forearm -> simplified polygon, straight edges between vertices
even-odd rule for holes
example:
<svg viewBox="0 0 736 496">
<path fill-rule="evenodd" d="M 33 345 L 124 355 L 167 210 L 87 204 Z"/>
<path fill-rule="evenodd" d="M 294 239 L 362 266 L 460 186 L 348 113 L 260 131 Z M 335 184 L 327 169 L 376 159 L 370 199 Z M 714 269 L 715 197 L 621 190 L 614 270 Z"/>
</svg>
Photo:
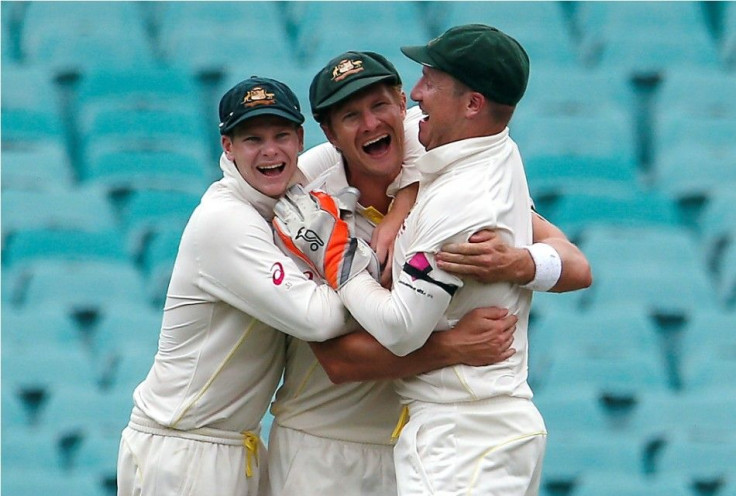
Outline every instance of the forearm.
<svg viewBox="0 0 736 496">
<path fill-rule="evenodd" d="M 555 292 L 565 292 L 588 288 L 592 283 L 592 272 L 587 259 L 577 246 L 570 242 L 561 230 L 535 213 L 533 222 L 534 230 L 534 242 L 547 244 L 556 250 L 561 260 L 562 268 L 558 282 L 548 291 Z M 531 260 L 531 267 L 534 271 L 534 264 Z"/>
<path fill-rule="evenodd" d="M 332 382 L 336 384 L 359 381 L 397 379 L 416 375 L 458 363 L 460 358 L 454 355 L 451 347 L 444 344 L 443 332 L 433 332 L 423 347 L 403 357 L 395 355 L 384 347 L 371 335 L 362 329 L 343 336 L 320 343 L 310 343 L 313 351 Z"/>
<path fill-rule="evenodd" d="M 382 345 L 396 355 L 405 356 L 423 346 L 450 302 L 450 294 L 435 283 L 428 280 L 416 279 L 402 271 L 391 291 L 384 289 L 367 273 L 358 274 L 340 288 L 338 293 L 344 304 L 358 323 L 379 341 Z"/>
</svg>

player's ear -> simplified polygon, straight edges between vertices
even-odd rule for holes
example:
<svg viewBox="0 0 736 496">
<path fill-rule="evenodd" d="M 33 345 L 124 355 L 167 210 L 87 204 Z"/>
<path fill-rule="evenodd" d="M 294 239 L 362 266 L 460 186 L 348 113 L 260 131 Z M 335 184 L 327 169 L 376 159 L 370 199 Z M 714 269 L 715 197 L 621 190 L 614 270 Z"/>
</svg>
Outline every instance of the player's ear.
<svg viewBox="0 0 736 496">
<path fill-rule="evenodd" d="M 485 97 L 481 93 L 472 91 L 468 93 L 467 108 L 469 112 L 478 113 L 484 107 L 485 101 Z"/>
<path fill-rule="evenodd" d="M 230 137 L 226 135 L 222 135 L 221 138 L 221 144 L 223 151 L 228 159 L 229 160 L 233 161 L 232 154 L 232 141 Z"/>
<path fill-rule="evenodd" d="M 334 146 L 339 149 L 337 143 L 336 136 L 331 127 L 328 120 L 323 122 L 319 124 L 329 142 Z"/>
<path fill-rule="evenodd" d="M 296 131 L 299 141 L 299 152 L 302 152 L 304 149 L 304 130 L 303 126 L 298 126 Z"/>
</svg>

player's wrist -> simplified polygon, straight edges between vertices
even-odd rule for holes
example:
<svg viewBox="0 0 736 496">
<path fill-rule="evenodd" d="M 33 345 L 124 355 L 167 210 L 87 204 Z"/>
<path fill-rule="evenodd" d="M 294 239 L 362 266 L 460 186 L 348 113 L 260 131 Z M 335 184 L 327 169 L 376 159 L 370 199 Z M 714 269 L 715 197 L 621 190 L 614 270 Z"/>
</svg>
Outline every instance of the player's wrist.
<svg viewBox="0 0 736 496">
<path fill-rule="evenodd" d="M 544 243 L 535 243 L 525 248 L 531 256 L 534 263 L 534 274 L 532 279 L 528 283 L 521 285 L 526 289 L 537 291 L 548 291 L 554 287 L 560 278 L 562 270 L 562 264 L 561 259 L 557 251 L 551 245 Z"/>
</svg>

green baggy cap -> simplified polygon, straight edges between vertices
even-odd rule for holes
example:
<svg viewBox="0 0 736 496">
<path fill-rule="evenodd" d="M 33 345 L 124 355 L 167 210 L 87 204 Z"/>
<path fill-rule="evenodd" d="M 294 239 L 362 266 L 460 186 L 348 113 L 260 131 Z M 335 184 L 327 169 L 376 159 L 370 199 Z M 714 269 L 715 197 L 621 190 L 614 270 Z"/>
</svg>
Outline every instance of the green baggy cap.
<svg viewBox="0 0 736 496">
<path fill-rule="evenodd" d="M 310 86 L 309 96 L 312 113 L 318 121 L 326 109 L 344 100 L 361 90 L 373 84 L 384 81 L 393 84 L 401 84 L 401 79 L 393 64 L 380 54 L 367 51 L 349 51 L 339 55 L 332 59 L 315 75 Z"/>
<path fill-rule="evenodd" d="M 424 46 L 415 46 L 401 47 L 401 51 L 409 58 L 424 65 L 446 72 L 475 91 L 500 104 L 515 105 L 520 101 L 526 89 L 529 75 L 529 58 L 522 46 L 514 39 L 496 28 L 480 24 L 469 24 L 451 28 Z"/>
<path fill-rule="evenodd" d="M 221 135 L 229 134 L 236 126 L 248 119 L 262 115 L 275 115 L 301 125 L 305 119 L 301 112 L 300 105 L 297 97 L 287 85 L 274 79 L 254 76 L 238 83 L 223 95 L 219 104 L 219 130 Z"/>
</svg>

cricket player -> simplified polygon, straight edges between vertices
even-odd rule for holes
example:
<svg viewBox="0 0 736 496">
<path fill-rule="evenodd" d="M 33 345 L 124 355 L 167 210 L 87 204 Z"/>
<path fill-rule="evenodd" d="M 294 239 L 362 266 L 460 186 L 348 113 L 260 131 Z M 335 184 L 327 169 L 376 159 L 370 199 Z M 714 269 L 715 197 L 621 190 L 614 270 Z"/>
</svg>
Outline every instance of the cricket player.
<svg viewBox="0 0 736 496">
<path fill-rule="evenodd" d="M 392 454 L 392 435 L 401 411 L 398 397 L 387 379 L 415 375 L 421 371 L 409 369 L 365 332 L 354 333 L 321 343 L 306 343 L 289 337 L 285 379 L 272 410 L 276 418 L 271 434 L 269 454 L 273 491 L 280 494 L 396 494 Z M 300 168 L 311 183 L 304 189 L 318 188 L 330 192 L 339 191 L 348 185 L 359 186 L 361 193 L 354 228 L 360 239 L 370 240 L 376 224 L 381 220 L 395 191 L 418 178 L 412 162 L 425 153 L 416 137 L 421 114 L 416 107 L 407 113 L 398 73 L 384 57 L 370 52 L 347 52 L 330 61 L 314 79 L 310 93 L 311 108 L 334 146 L 322 145 L 300 156 Z M 588 262 L 581 256 L 582 264 L 573 259 L 567 267 L 565 287 L 585 287 L 589 278 Z M 570 284 L 580 265 L 583 277 Z M 521 276 L 526 283 L 534 276 L 535 263 L 531 263 L 532 276 Z M 432 333 L 429 340 L 440 338 L 445 333 Z M 553 280 L 545 290 L 557 284 Z"/>
<path fill-rule="evenodd" d="M 271 79 L 254 77 L 237 84 L 222 97 L 219 108 L 223 153 L 219 163 L 224 176 L 210 187 L 193 213 L 183 233 L 167 295 L 158 350 L 147 378 L 134 390 L 134 406 L 129 424 L 122 434 L 118 464 L 118 494 L 152 496 L 192 494 L 264 495 L 268 494 L 267 462 L 259 435 L 261 421 L 283 372 L 285 336 L 280 330 L 303 339 L 322 341 L 346 331 L 347 312 L 330 287 L 310 282 L 274 244 L 270 221 L 277 198 L 283 194 L 296 170 L 298 153 L 303 149 L 303 116 L 296 96 L 286 85 Z"/>
</svg>

